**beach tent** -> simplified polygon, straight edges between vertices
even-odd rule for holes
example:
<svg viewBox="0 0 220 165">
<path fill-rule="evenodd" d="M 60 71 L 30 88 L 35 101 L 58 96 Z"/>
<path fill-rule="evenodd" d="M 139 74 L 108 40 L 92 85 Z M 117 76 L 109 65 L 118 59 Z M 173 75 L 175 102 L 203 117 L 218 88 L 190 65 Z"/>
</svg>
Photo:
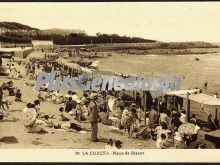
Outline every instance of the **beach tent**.
<svg viewBox="0 0 220 165">
<path fill-rule="evenodd" d="M 186 99 L 187 99 L 187 93 L 189 93 L 188 99 L 192 101 L 194 101 L 201 104 L 213 106 L 219 106 L 220 104 L 220 99 L 214 97 L 206 94 L 201 93 L 200 94 L 198 89 L 194 89 L 196 90 L 183 90 L 177 91 L 165 92 L 166 95 L 171 95 L 179 97 Z"/>
<path fill-rule="evenodd" d="M 82 72 L 91 73 L 92 73 L 92 70 L 84 67 L 81 67 Z"/>
<path fill-rule="evenodd" d="M 185 90 L 171 91 L 164 91 L 163 93 L 166 95 L 177 95 L 175 96 L 179 95 L 177 96 L 183 96 L 187 94 L 187 93 L 191 94 L 200 92 L 199 91 L 199 89 L 195 89 L 193 90 Z"/>
<path fill-rule="evenodd" d="M 72 63 L 68 60 L 63 58 L 59 58 L 58 60 L 57 58 L 57 62 L 61 65 L 62 65 L 66 66 L 70 68 L 81 72 L 82 70 L 80 66 L 78 64 Z"/>
<path fill-rule="evenodd" d="M 190 101 L 193 101 L 203 105 L 216 106 L 214 107 L 219 106 L 220 106 L 220 99 L 214 97 L 209 95 L 205 94 L 199 92 L 199 89 L 194 89 L 196 90 L 182 90 L 178 91 L 164 92 L 165 95 L 175 96 L 180 97 L 187 100 L 187 118 L 189 121 L 190 111 Z M 215 109 L 216 110 L 216 114 L 217 116 L 218 111 L 219 110 Z"/>
</svg>

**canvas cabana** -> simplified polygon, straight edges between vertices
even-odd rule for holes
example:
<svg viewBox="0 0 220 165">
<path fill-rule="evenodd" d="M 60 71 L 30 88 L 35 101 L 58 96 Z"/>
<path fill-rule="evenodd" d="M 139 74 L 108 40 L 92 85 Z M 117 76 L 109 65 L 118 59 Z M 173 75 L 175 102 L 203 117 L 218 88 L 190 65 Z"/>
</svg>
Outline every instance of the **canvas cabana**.
<svg viewBox="0 0 220 165">
<path fill-rule="evenodd" d="M 220 99 L 214 97 L 203 93 L 202 92 L 201 94 L 199 89 L 194 89 L 196 90 L 183 90 L 175 91 L 165 92 L 163 93 L 164 95 L 180 97 L 187 100 L 187 119 L 189 119 L 190 111 L 190 101 L 192 101 L 196 102 L 200 104 L 212 106 L 220 106 Z M 216 108 L 216 110 L 216 116 L 218 113 Z"/>
<path fill-rule="evenodd" d="M 72 75 L 72 71 L 73 72 L 81 73 L 82 71 L 81 67 L 78 65 L 74 63 L 72 63 L 68 60 L 66 59 L 61 58 L 57 59 L 58 64 L 64 67 L 65 67 L 69 68 L 66 70 L 69 70 Z"/>
</svg>

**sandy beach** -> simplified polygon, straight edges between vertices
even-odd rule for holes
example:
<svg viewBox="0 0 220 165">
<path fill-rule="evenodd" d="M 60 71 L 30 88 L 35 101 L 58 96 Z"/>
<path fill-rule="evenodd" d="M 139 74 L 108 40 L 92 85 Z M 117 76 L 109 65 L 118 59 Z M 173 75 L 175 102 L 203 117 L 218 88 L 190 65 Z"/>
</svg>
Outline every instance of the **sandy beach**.
<svg viewBox="0 0 220 165">
<path fill-rule="evenodd" d="M 151 140 L 129 139 L 127 133 L 122 130 L 111 130 L 109 126 L 104 125 L 100 123 L 99 126 L 99 133 L 100 142 L 96 143 L 90 142 L 90 123 L 86 122 L 80 123 L 73 119 L 73 116 L 71 119 L 72 122 L 80 124 L 86 131 L 86 134 L 82 134 L 78 132 L 67 132 L 58 130 L 53 134 L 33 134 L 27 133 L 24 129 L 22 118 L 22 111 L 25 106 L 25 103 L 14 102 L 14 95 L 8 98 L 13 102 L 10 106 L 10 116 L 17 119 L 14 121 L 6 120 L 0 121 L 1 137 L 10 136 L 15 136 L 19 142 L 14 144 L 0 143 L 0 148 L 49 148 L 66 149 L 70 148 L 74 149 L 81 148 L 96 148 L 103 149 L 109 137 L 114 139 L 123 141 L 123 148 L 134 148 L 138 149 L 156 148 L 155 141 Z M 160 57 L 160 61 L 156 60 L 159 56 L 142 56 L 134 61 L 135 56 L 132 55 L 124 56 L 115 55 L 110 57 L 105 57 L 100 59 L 100 69 L 103 70 L 116 71 L 124 73 L 134 73 L 139 70 L 148 75 L 153 76 L 157 75 L 158 76 L 162 74 L 162 69 L 164 72 L 166 65 L 160 68 L 160 63 L 167 63 L 168 69 L 172 69 L 176 75 L 185 75 L 187 79 L 184 79 L 182 88 L 190 88 L 192 82 L 197 81 L 198 86 L 202 84 L 203 78 L 199 79 L 192 76 L 192 74 L 196 75 L 200 71 L 195 69 L 193 73 L 188 73 L 187 68 L 191 69 L 191 67 L 199 67 L 203 63 L 207 63 L 206 67 L 208 67 L 213 58 L 213 55 L 207 56 L 199 56 L 201 59 L 201 63 L 194 62 L 195 56 L 181 57 L 182 56 L 166 57 Z M 26 102 L 33 102 L 37 97 L 37 93 L 32 87 L 24 85 L 28 78 L 24 76 L 21 80 L 13 80 L 15 87 L 21 90 L 23 94 L 22 98 Z M 41 105 L 41 111 L 47 114 L 53 114 L 57 115 L 59 107 L 64 106 L 63 104 L 58 105 L 50 102 L 43 102 Z M 198 104 L 192 103 L 192 113 L 195 113 L 198 118 L 206 119 L 208 113 L 214 114 L 214 110 L 213 107 L 206 107 L 206 111 L 201 111 Z M 191 61 L 187 66 L 175 65 L 177 68 L 172 68 L 173 61 L 181 63 L 183 58 Z M 215 90 L 216 85 L 214 81 L 213 84 L 211 82 L 207 93 L 212 94 Z M 15 64 L 16 68 L 24 75 L 25 71 L 24 66 Z M 0 77 L 0 83 L 3 83 L 7 79 L 4 77 Z M 8 59 L 4 59 L 2 63 L 7 63 Z M 216 60 L 214 64 L 218 65 L 218 60 Z M 181 72 L 178 68 L 184 68 Z M 154 60 L 154 64 L 149 64 Z M 210 75 L 210 79 L 213 79 L 212 75 Z M 124 60 L 125 57 L 128 60 Z M 207 78 L 207 75 L 203 76 Z M 37 70 L 38 73 L 40 70 Z M 139 65 L 135 64 L 139 63 Z M 126 67 L 131 66 L 133 67 Z"/>
<path fill-rule="evenodd" d="M 19 121 L 10 121 L 4 120 L 0 121 L 0 128 L 1 132 L 0 137 L 11 136 L 17 137 L 18 143 L 10 144 L 0 142 L 0 148 L 41 148 L 72 149 L 90 149 L 95 148 L 100 149 L 104 149 L 108 138 L 112 137 L 111 138 L 123 141 L 123 148 L 138 148 L 143 149 L 152 148 L 156 148 L 155 142 L 152 140 L 145 140 L 129 139 L 127 134 L 123 130 L 117 131 L 112 130 L 107 126 L 99 123 L 99 130 L 98 135 L 101 140 L 100 142 L 94 143 L 90 142 L 89 138 L 91 133 L 90 128 L 90 123 L 79 123 L 83 128 L 87 130 L 87 134 L 82 134 L 77 132 L 73 132 L 57 131 L 53 134 L 33 134 L 27 133 L 24 129 L 22 118 L 22 111 L 25 107 L 25 103 L 14 102 L 14 96 L 9 96 L 9 99 L 13 101 L 9 108 L 10 116 L 15 118 Z M 20 80 L 13 80 L 14 86 L 21 90 L 23 95 L 23 100 L 26 102 L 33 102 L 37 97 L 37 92 L 32 89 L 34 88 L 24 85 L 27 80 L 26 76 Z M 58 114 L 58 108 L 64 104 L 58 105 L 48 102 L 43 102 L 41 105 L 41 111 L 46 113 L 53 114 Z M 24 66 L 22 66 L 15 64 L 17 69 L 23 73 L 24 73 Z M 0 77 L 0 84 L 7 80 L 9 80 L 4 77 Z M 72 118 L 72 122 L 78 123 L 78 122 Z M 4 63 L 9 60 L 3 60 L 3 64 Z"/>
</svg>

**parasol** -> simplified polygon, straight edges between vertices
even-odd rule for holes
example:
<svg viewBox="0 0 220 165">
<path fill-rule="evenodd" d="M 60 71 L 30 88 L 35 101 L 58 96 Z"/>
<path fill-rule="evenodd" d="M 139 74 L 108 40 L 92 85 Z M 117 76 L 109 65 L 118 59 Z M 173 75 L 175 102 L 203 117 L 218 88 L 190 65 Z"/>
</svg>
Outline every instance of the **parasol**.
<svg viewBox="0 0 220 165">
<path fill-rule="evenodd" d="M 178 129 L 179 134 L 182 136 L 186 135 L 190 135 L 189 136 L 193 134 L 195 127 L 195 125 L 191 123 L 187 123 L 180 125 Z"/>
</svg>

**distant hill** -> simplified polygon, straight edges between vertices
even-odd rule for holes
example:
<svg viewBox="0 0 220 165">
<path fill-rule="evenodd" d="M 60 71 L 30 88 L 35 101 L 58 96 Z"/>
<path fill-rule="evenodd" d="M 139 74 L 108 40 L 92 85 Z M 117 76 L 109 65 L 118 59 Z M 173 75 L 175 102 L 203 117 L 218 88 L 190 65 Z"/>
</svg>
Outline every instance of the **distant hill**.
<svg viewBox="0 0 220 165">
<path fill-rule="evenodd" d="M 196 41 L 192 42 L 174 42 L 166 43 L 165 46 L 166 44 L 168 48 L 175 48 L 173 49 L 178 48 L 217 48 L 219 45 L 214 44 L 206 42 L 200 41 Z"/>
<path fill-rule="evenodd" d="M 36 28 L 30 26 L 15 22 L 0 22 L 0 42 L 11 43 L 30 43 L 31 39 L 32 38 L 37 35 L 40 30 Z"/>
<path fill-rule="evenodd" d="M 80 34 L 81 33 L 86 34 L 85 30 L 75 29 L 64 29 L 56 28 L 53 28 L 49 29 L 41 30 L 41 34 L 51 35 L 52 34 L 58 34 L 63 36 L 68 35 L 72 33 L 75 33 Z"/>
<path fill-rule="evenodd" d="M 23 31 L 21 30 L 28 31 L 32 30 L 35 31 L 39 31 L 39 29 L 31 27 L 30 26 L 15 22 L 0 22 L 0 28 L 3 32 L 6 31 L 16 30 L 20 31 L 18 30 Z"/>
<path fill-rule="evenodd" d="M 213 44 L 205 42 L 175 42 L 165 43 L 154 40 L 143 38 L 137 37 L 121 36 L 117 34 L 102 34 L 98 32 L 96 35 L 87 35 L 85 30 L 75 29 L 68 29 L 54 28 L 42 30 L 23 24 L 15 22 L 0 22 L 0 42 L 7 43 L 26 43 L 30 44 L 32 40 L 53 40 L 55 44 L 62 45 L 70 45 L 93 44 L 104 44 L 111 45 L 114 43 L 118 43 L 120 47 L 120 43 L 128 43 L 129 47 L 130 47 L 129 43 L 147 43 L 147 45 L 142 48 L 146 49 L 147 46 L 150 49 L 155 49 L 159 48 L 166 49 L 173 49 L 196 48 L 214 48 L 219 46 L 220 44 L 218 43 Z"/>
<path fill-rule="evenodd" d="M 220 42 L 212 42 L 211 44 L 215 45 L 220 47 Z"/>
</svg>

